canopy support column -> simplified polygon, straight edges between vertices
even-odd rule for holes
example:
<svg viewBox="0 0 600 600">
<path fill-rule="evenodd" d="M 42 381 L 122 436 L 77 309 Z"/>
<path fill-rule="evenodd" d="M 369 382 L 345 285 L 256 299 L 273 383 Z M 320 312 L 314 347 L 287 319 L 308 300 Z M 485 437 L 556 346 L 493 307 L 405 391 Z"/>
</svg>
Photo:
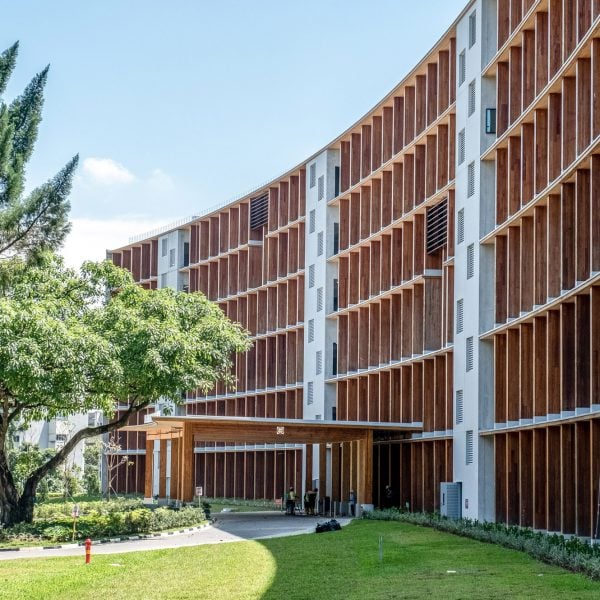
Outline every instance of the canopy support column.
<svg viewBox="0 0 600 600">
<path fill-rule="evenodd" d="M 373 480 L 373 432 L 370 428 L 366 433 L 364 438 L 358 442 L 358 502 L 361 504 L 373 504 L 372 494 Z"/>
<path fill-rule="evenodd" d="M 183 432 L 181 440 L 182 450 L 181 492 L 181 498 L 182 502 L 192 502 L 194 495 L 194 445 L 193 424 L 184 421 L 183 426 Z"/>
</svg>

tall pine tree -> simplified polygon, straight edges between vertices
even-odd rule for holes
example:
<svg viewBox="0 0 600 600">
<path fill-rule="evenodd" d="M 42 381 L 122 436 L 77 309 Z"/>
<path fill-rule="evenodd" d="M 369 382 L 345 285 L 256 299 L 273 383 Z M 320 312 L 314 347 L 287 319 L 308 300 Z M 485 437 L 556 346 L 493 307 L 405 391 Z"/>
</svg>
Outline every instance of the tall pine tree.
<svg viewBox="0 0 600 600">
<path fill-rule="evenodd" d="M 14 68 L 18 51 L 18 42 L 0 55 L 0 260 L 18 256 L 30 261 L 36 259 L 42 251 L 58 249 L 69 231 L 68 213 L 70 208 L 68 198 L 73 176 L 79 157 L 73 157 L 57 175 L 27 195 L 24 194 L 26 165 L 32 154 L 42 116 L 43 93 L 48 73 L 48 67 L 35 76 L 21 95 L 8 104 L 4 102 L 3 97 L 9 78 Z"/>
</svg>

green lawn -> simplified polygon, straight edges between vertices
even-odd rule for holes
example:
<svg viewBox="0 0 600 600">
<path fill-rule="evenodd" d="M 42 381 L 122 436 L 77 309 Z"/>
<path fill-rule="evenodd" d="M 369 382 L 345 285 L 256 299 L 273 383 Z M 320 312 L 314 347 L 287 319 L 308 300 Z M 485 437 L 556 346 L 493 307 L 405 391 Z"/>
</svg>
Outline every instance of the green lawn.
<svg viewBox="0 0 600 600">
<path fill-rule="evenodd" d="M 340 532 L 298 536 L 255 542 L 246 542 L 94 557 L 91 565 L 86 567 L 82 558 L 64 558 L 0 561 L 0 598 L 22 599 L 75 599 L 96 598 L 124 599 L 197 598 L 219 600 L 262 598 L 266 600 L 295 599 L 309 600 L 426 598 L 430 596 L 445 598 L 492 599 L 537 598 L 600 598 L 600 584 L 571 573 L 535 561 L 521 553 L 416 526 L 391 522 L 362 521 L 353 523 Z M 384 561 L 379 563 L 378 542 L 380 534 L 384 540 Z"/>
</svg>

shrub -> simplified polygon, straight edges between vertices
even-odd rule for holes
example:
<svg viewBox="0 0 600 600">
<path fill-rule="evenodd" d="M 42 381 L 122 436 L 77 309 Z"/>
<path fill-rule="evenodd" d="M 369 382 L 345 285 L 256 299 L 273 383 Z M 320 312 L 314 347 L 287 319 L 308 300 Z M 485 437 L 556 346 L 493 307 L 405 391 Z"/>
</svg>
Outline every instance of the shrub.
<svg viewBox="0 0 600 600">
<path fill-rule="evenodd" d="M 364 519 L 396 521 L 431 527 L 439 530 L 484 542 L 493 543 L 515 550 L 522 551 L 538 560 L 574 571 L 583 573 L 594 579 L 600 579 L 600 545 L 592 545 L 577 537 L 566 538 L 561 535 L 536 532 L 531 529 L 497 523 L 480 522 L 476 520 L 464 519 L 448 519 L 436 514 L 404 512 L 394 508 L 363 513 Z"/>
<path fill-rule="evenodd" d="M 140 500 L 97 503 L 84 503 L 94 505 L 92 509 L 86 505 L 86 511 L 81 510 L 77 523 L 76 539 L 117 537 L 123 535 L 145 533 L 167 529 L 197 525 L 206 519 L 205 513 L 201 508 L 189 506 L 178 510 L 163 508 L 152 509 L 143 507 Z M 67 517 L 63 505 L 56 505 L 60 509 L 55 513 L 45 511 L 52 516 L 39 517 L 29 524 L 23 523 L 10 528 L 0 530 L 0 540 L 9 541 L 49 540 L 53 542 L 63 542 L 72 540 L 72 529 L 71 504 Z M 97 504 L 113 505 L 109 507 L 97 506 Z M 122 510 L 117 510 L 116 504 L 120 504 Z"/>
</svg>

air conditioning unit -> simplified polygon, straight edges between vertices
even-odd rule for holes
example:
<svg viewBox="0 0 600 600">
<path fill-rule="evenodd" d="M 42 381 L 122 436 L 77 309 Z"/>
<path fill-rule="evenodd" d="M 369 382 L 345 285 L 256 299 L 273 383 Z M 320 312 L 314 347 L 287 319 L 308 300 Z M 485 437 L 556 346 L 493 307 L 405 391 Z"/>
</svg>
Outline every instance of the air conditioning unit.
<svg viewBox="0 0 600 600">
<path fill-rule="evenodd" d="M 441 516 L 453 519 L 460 519 L 462 515 L 461 508 L 462 484 L 459 482 L 440 482 L 440 510 Z"/>
</svg>

